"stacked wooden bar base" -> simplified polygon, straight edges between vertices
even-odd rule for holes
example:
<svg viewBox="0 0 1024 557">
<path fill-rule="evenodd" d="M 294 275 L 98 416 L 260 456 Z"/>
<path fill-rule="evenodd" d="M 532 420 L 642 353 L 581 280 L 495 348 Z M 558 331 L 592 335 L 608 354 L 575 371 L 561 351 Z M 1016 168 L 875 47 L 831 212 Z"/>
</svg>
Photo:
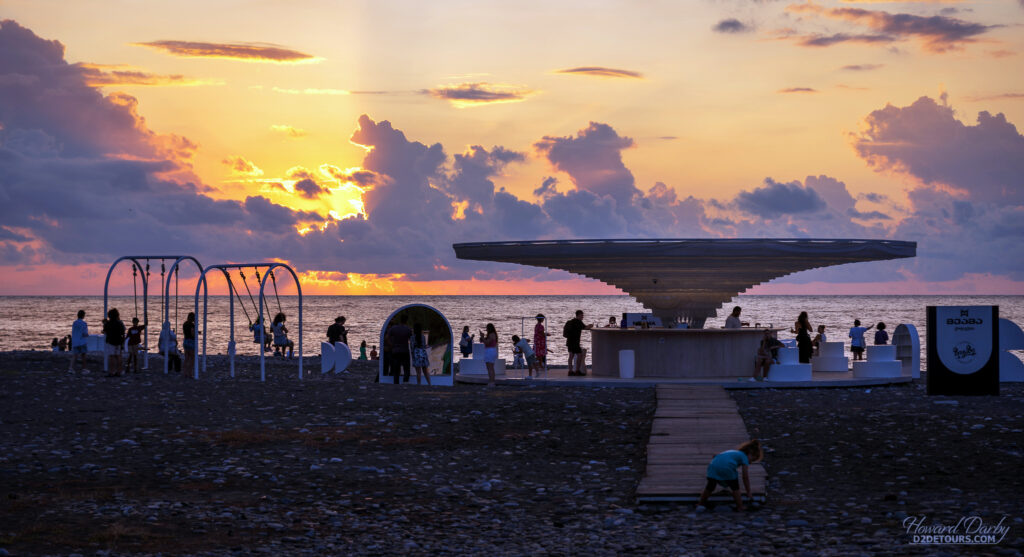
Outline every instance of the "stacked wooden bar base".
<svg viewBox="0 0 1024 557">
<path fill-rule="evenodd" d="M 706 470 L 711 459 L 720 452 L 735 448 L 750 438 L 734 402 L 721 386 L 659 385 L 657 389 L 657 406 L 647 450 L 647 472 L 637 488 L 636 496 L 639 501 L 697 501 L 706 483 Z M 748 468 L 754 500 L 764 501 L 766 492 L 766 473 L 762 464 L 753 464 Z M 712 501 L 732 501 L 732 495 L 720 487 L 711 497 Z"/>
</svg>

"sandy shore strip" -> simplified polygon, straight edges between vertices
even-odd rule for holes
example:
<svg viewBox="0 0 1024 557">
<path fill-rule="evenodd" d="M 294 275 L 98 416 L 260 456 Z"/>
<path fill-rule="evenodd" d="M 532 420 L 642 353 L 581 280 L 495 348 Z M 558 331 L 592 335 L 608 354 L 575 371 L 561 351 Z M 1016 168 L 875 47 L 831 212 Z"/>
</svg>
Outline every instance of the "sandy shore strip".
<svg viewBox="0 0 1024 557">
<path fill-rule="evenodd" d="M 654 409 L 654 390 L 525 385 L 517 387 L 416 387 L 373 384 L 376 366 L 358 361 L 349 374 L 320 377 L 318 359 L 308 359 L 308 379 L 299 383 L 294 363 L 270 358 L 267 383 L 258 382 L 258 361 L 240 357 L 239 377 L 228 378 L 225 357 L 212 357 L 210 371 L 199 381 L 159 373 L 159 359 L 151 359 L 152 370 L 120 378 L 104 378 L 94 357 L 88 374 L 67 372 L 68 356 L 42 352 L 0 352 L 0 554 L 381 554 L 728 555 L 765 554 L 812 555 L 920 555 L 978 553 L 1020 555 L 1024 535 L 1024 385 L 1004 385 L 1000 397 L 926 397 L 922 383 L 869 389 L 773 390 L 731 393 L 750 432 L 765 441 L 769 501 L 746 513 L 734 513 L 725 504 L 702 514 L 691 505 L 637 504 L 632 497 L 645 467 L 645 449 Z M 964 516 L 979 516 L 986 526 L 1007 528 L 999 545 L 912 545 L 903 521 L 920 516 L 932 524 L 954 525 Z"/>
</svg>

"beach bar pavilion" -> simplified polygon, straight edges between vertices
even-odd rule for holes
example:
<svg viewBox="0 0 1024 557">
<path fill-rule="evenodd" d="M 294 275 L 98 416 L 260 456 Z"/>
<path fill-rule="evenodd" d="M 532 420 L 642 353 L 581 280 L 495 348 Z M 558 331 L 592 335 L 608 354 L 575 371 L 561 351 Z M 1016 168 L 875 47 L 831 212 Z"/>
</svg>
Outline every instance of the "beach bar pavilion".
<svg viewBox="0 0 1024 557">
<path fill-rule="evenodd" d="M 642 240 L 563 240 L 462 243 L 452 245 L 458 259 L 514 263 L 561 270 L 593 278 L 621 289 L 634 298 L 663 322 L 677 326 L 660 329 L 592 329 L 594 376 L 619 377 L 619 351 L 633 349 L 635 377 L 711 378 L 749 376 L 753 357 L 762 334 L 757 329 L 704 329 L 704 324 L 725 303 L 748 288 L 795 272 L 834 265 L 914 257 L 917 243 L 904 241 L 852 239 L 646 239 Z"/>
</svg>

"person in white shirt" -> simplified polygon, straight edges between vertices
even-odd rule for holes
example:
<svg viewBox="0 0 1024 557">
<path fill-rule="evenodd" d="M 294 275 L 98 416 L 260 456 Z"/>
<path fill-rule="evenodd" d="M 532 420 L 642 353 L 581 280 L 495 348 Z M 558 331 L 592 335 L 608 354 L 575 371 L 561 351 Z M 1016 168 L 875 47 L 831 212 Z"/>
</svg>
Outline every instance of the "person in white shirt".
<svg viewBox="0 0 1024 557">
<path fill-rule="evenodd" d="M 71 352 L 72 356 L 68 372 L 73 372 L 75 363 L 80 355 L 82 364 L 82 371 L 85 371 L 85 367 L 88 349 L 87 346 L 87 340 L 89 335 L 87 323 L 84 319 L 86 314 L 84 310 L 79 310 L 77 314 L 77 320 L 72 324 L 71 345 Z"/>
<path fill-rule="evenodd" d="M 168 367 L 170 371 L 181 372 L 182 364 L 182 360 L 178 348 L 177 338 L 175 333 L 171 328 L 169 322 L 165 322 L 162 327 L 158 339 L 158 345 L 161 355 L 165 355 L 168 359 Z"/>
<path fill-rule="evenodd" d="M 726 319 L 724 328 L 729 329 L 739 329 L 745 326 L 749 326 L 749 323 L 740 321 L 741 306 L 735 306 L 732 311 L 732 312 Z"/>
<path fill-rule="evenodd" d="M 854 327 L 851 328 L 848 335 L 851 339 L 851 351 L 854 357 L 853 358 L 855 361 L 862 360 L 866 344 L 864 336 L 869 329 L 875 327 L 862 327 L 859 319 L 855 319 L 854 323 Z"/>
<path fill-rule="evenodd" d="M 522 354 L 525 358 L 528 369 L 528 377 L 532 379 L 534 370 L 537 366 L 537 360 L 536 355 L 526 339 L 522 339 L 517 335 L 513 335 L 512 338 L 514 345 Z M 539 377 L 539 368 L 537 368 L 538 372 Z"/>
</svg>

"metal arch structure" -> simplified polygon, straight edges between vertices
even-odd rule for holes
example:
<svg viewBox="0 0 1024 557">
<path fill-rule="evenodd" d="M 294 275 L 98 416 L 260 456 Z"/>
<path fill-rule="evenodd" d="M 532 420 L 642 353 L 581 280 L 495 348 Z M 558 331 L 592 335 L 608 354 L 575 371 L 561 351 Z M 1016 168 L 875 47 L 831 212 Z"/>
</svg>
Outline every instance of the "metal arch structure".
<svg viewBox="0 0 1024 557">
<path fill-rule="evenodd" d="M 134 268 L 138 270 L 142 277 L 144 304 L 144 321 L 147 325 L 144 331 L 144 338 L 143 342 L 146 349 L 144 354 L 143 369 L 148 369 L 149 349 L 148 351 L 148 277 L 145 269 L 138 260 L 164 260 L 171 259 L 176 260 L 175 265 L 182 260 L 189 259 L 196 263 L 197 267 L 202 271 L 202 267 L 198 260 L 192 256 L 174 255 L 136 255 L 134 256 L 123 256 L 114 261 L 111 265 L 106 276 L 104 286 L 104 295 L 103 316 L 105 320 L 108 309 L 109 282 L 113 272 L 119 263 L 126 260 L 131 261 Z M 168 279 L 167 289 L 164 293 L 165 321 L 167 314 L 167 302 L 169 298 L 169 288 L 170 282 Z M 108 368 L 108 356 L 104 350 L 103 368 L 105 372 Z M 165 354 L 164 372 L 167 373 L 167 355 Z"/>
<path fill-rule="evenodd" d="M 521 241 L 453 244 L 453 248 L 458 259 L 515 263 L 562 270 L 592 278 L 616 287 L 631 295 L 665 322 L 685 322 L 692 327 L 702 327 L 708 317 L 716 316 L 718 308 L 738 294 L 756 285 L 799 271 L 849 263 L 916 257 L 916 242 L 861 239 L 663 239 L 609 240 L 588 239 L 582 240 Z"/>
<path fill-rule="evenodd" d="M 265 355 L 263 348 L 267 331 L 266 322 L 263 318 L 264 289 L 267 282 L 266 277 L 272 275 L 274 268 L 283 267 L 291 274 L 296 285 L 298 298 L 298 363 L 299 379 L 303 380 L 303 354 L 302 350 L 303 316 L 303 310 L 301 286 L 296 272 L 288 265 L 276 262 L 263 263 L 229 264 L 212 265 L 203 270 L 196 286 L 195 301 L 195 311 L 198 316 L 199 309 L 199 297 L 201 288 L 203 295 L 203 326 L 202 369 L 206 372 L 207 346 L 206 338 L 208 299 L 208 286 L 206 275 L 211 270 L 220 270 L 227 280 L 229 291 L 230 324 L 229 357 L 231 377 L 234 377 L 235 338 L 234 333 L 234 300 L 237 292 L 229 276 L 228 269 L 265 268 L 264 280 L 260 282 L 258 321 L 263 324 L 260 333 L 260 363 L 261 381 L 265 381 Z M 193 363 L 194 369 L 194 378 L 198 380 L 199 376 L 199 359 L 198 354 Z"/>
<path fill-rule="evenodd" d="M 411 303 L 400 307 L 390 313 L 383 323 L 380 334 L 378 346 L 381 346 L 383 351 L 385 335 L 388 325 L 398 314 L 405 310 L 412 308 L 424 308 L 432 311 L 442 318 L 447 327 L 450 342 L 448 348 L 452 353 L 447 371 L 447 376 L 450 377 L 453 385 L 455 381 L 454 362 L 454 352 L 455 342 L 454 331 L 448 318 L 438 309 L 425 303 Z M 382 385 L 386 377 L 384 366 L 384 358 L 380 356 L 378 368 L 378 380 Z M 439 386 L 448 386 L 447 383 Z"/>
<path fill-rule="evenodd" d="M 189 256 L 178 256 L 168 270 L 164 292 L 164 320 L 162 326 L 162 330 L 166 327 L 169 331 L 169 295 L 172 278 L 178 267 L 182 261 L 190 260 L 195 263 L 202 277 L 206 271 L 196 258 Z M 164 353 L 163 364 L 165 376 L 169 371 L 169 343 L 166 343 Z"/>
</svg>

